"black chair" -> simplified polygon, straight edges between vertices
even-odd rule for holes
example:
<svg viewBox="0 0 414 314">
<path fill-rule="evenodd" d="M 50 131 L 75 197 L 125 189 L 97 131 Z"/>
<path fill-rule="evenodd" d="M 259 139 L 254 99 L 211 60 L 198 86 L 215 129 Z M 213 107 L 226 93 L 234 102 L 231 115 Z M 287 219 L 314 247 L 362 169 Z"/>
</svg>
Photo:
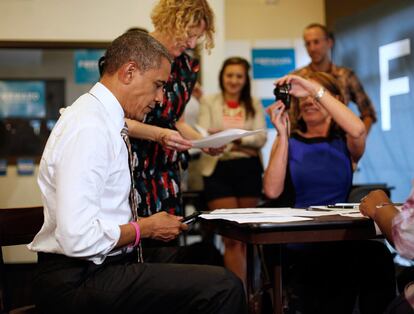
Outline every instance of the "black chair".
<svg viewBox="0 0 414 314">
<path fill-rule="evenodd" d="M 387 186 L 387 184 L 377 183 L 379 184 L 367 184 L 353 185 L 349 195 L 348 198 L 348 202 L 351 203 L 359 203 L 361 199 L 365 196 L 370 192 L 377 189 L 382 190 L 386 193 L 389 198 L 391 195 L 391 190 L 394 188 L 392 187 Z"/>
<path fill-rule="evenodd" d="M 41 227 L 44 219 L 43 212 L 43 207 L 12 208 L 0 209 L 0 247 L 25 244 L 30 243 Z M 10 285 L 7 279 L 7 270 L 9 265 L 5 264 L 3 260 L 2 252 L 0 249 L 0 313 L 19 314 L 27 314 L 38 313 L 34 305 L 28 305 L 21 307 L 14 307 L 13 300 L 18 299 L 11 296 Z"/>
</svg>

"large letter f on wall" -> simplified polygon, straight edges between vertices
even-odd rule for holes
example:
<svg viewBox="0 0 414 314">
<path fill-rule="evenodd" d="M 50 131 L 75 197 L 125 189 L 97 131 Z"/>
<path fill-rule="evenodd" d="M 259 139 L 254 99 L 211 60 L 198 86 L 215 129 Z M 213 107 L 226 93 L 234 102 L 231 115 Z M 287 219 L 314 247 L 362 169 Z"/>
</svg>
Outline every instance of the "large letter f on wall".
<svg viewBox="0 0 414 314">
<path fill-rule="evenodd" d="M 410 54 L 410 39 L 405 39 L 400 41 L 395 42 L 379 47 L 379 56 L 380 78 L 380 90 L 381 112 L 381 125 L 383 131 L 389 131 L 391 128 L 391 121 L 390 98 L 392 96 L 409 93 L 409 78 L 406 76 L 389 80 L 389 60 Z"/>
</svg>

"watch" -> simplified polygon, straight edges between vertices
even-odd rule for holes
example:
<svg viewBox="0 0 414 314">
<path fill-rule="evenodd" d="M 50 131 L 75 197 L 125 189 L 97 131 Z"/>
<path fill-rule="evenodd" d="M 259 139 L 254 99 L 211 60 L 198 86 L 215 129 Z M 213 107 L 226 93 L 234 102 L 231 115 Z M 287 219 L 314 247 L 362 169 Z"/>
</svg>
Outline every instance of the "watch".
<svg viewBox="0 0 414 314">
<path fill-rule="evenodd" d="M 325 88 L 321 87 L 320 88 L 316 94 L 315 93 L 314 99 L 318 101 L 322 98 L 326 91 Z"/>
</svg>

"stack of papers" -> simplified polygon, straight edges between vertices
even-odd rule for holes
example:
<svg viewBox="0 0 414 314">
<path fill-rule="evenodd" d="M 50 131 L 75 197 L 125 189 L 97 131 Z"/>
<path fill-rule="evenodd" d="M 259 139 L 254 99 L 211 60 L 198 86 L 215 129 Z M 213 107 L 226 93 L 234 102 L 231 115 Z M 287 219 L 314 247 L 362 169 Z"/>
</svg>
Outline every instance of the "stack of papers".
<svg viewBox="0 0 414 314">
<path fill-rule="evenodd" d="M 339 213 L 331 210 L 311 210 L 295 208 L 240 208 L 238 209 L 217 209 L 207 214 L 203 214 L 199 217 L 206 219 L 222 219 L 230 221 L 234 221 L 240 223 L 281 223 L 290 222 L 311 220 L 315 217 L 327 216 Z M 356 214 L 354 210 L 349 210 L 347 213 L 342 210 L 339 214 L 344 215 L 352 215 Z M 360 213 L 357 217 L 363 217 Z"/>
<path fill-rule="evenodd" d="M 223 146 L 233 141 L 247 136 L 254 135 L 261 132 L 265 131 L 264 129 L 260 129 L 252 131 L 248 131 L 241 129 L 229 129 L 216 133 L 199 140 L 193 140 L 192 143 L 194 148 L 218 148 Z"/>
</svg>

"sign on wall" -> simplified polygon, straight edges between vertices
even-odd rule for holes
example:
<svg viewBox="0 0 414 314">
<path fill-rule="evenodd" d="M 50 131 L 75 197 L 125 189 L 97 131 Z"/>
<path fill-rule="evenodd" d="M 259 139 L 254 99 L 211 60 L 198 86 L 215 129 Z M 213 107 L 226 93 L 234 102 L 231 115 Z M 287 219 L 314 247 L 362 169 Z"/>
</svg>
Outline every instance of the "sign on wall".
<svg viewBox="0 0 414 314">
<path fill-rule="evenodd" d="M 260 81 L 264 82 L 267 90 L 262 93 L 261 97 L 262 105 L 266 108 L 276 100 L 273 96 L 269 97 L 270 96 L 263 97 L 263 95 L 272 95 L 273 87 L 273 81 L 278 78 L 283 76 L 289 73 L 295 69 L 295 50 L 292 48 L 252 48 L 252 55 L 253 80 L 255 80 L 256 84 L 260 86 Z M 267 128 L 273 128 L 268 115 L 266 115 L 266 120 Z"/>
<path fill-rule="evenodd" d="M 21 118 L 30 117 L 36 117 L 40 118 L 45 116 L 46 111 L 45 96 L 45 83 L 42 81 L 30 81 L 8 80 L 0 80 L 0 118 L 17 117 Z"/>
<path fill-rule="evenodd" d="M 295 54 L 293 48 L 285 49 L 262 49 L 256 48 L 252 50 L 253 78 L 255 79 L 272 78 L 276 78 L 281 77 L 294 70 L 295 68 Z"/>
<path fill-rule="evenodd" d="M 99 79 L 99 75 L 98 62 L 100 58 L 104 55 L 105 51 L 100 49 L 92 49 L 94 50 L 88 49 L 90 50 L 78 50 L 74 52 L 74 62 L 75 82 L 78 84 L 96 83 Z"/>
</svg>

